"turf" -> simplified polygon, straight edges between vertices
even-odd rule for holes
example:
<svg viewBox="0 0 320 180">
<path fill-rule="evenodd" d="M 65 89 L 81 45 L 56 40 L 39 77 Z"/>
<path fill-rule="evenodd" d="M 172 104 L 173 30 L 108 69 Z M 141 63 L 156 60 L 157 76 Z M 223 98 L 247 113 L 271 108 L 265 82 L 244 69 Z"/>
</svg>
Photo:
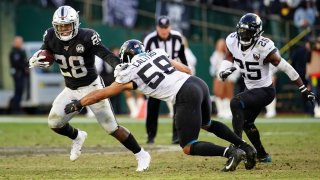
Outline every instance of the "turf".
<svg viewBox="0 0 320 180">
<path fill-rule="evenodd" d="M 268 164 L 259 163 L 252 171 L 245 170 L 243 164 L 239 165 L 236 171 L 226 173 L 220 172 L 226 159 L 222 157 L 196 157 L 184 155 L 178 146 L 170 145 L 172 127 L 171 120 L 162 118 L 159 125 L 158 134 L 154 145 L 146 145 L 145 125 L 142 120 L 131 120 L 125 117 L 119 118 L 119 123 L 129 129 L 145 149 L 151 152 L 152 160 L 150 169 L 146 172 L 139 173 L 135 172 L 136 162 L 133 155 L 126 150 L 115 140 L 104 132 L 102 128 L 93 120 L 89 120 L 84 117 L 79 117 L 71 121 L 74 126 L 87 131 L 89 135 L 84 147 L 82 156 L 75 162 L 70 162 L 68 158 L 71 141 L 52 132 L 47 126 L 45 116 L 26 117 L 22 116 L 12 117 L 0 116 L 0 179 L 320 179 L 320 120 L 303 117 L 276 118 L 268 120 L 261 118 L 257 120 L 257 125 L 260 130 L 263 142 L 267 151 L 271 154 L 273 162 Z M 229 143 L 219 139 L 212 134 L 202 131 L 199 140 L 207 140 L 227 147 Z M 230 121 L 223 121 L 230 127 Z"/>
</svg>

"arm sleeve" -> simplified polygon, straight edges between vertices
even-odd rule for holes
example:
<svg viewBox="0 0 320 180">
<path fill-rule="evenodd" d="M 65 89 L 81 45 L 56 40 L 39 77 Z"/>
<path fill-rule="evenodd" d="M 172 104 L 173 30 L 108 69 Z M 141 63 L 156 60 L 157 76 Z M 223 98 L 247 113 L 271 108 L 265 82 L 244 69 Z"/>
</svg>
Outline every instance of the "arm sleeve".
<svg viewBox="0 0 320 180">
<path fill-rule="evenodd" d="M 220 72 L 224 71 L 228 68 L 232 67 L 233 65 L 233 63 L 227 60 L 223 60 L 221 63 L 219 70 L 219 75 L 220 73 Z"/>
<path fill-rule="evenodd" d="M 287 74 L 288 76 L 291 80 L 292 81 L 294 81 L 298 79 L 299 77 L 299 75 L 293 67 L 282 58 L 281 59 L 281 60 L 277 67 L 280 70 Z"/>
</svg>

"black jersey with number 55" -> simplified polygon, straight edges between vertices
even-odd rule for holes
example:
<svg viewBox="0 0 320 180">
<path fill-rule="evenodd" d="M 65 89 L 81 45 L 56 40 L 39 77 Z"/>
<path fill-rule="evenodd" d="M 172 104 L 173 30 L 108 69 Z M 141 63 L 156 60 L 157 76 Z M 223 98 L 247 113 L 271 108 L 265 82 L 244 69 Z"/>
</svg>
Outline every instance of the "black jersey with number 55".
<svg viewBox="0 0 320 180">
<path fill-rule="evenodd" d="M 96 55 L 114 67 L 120 63 L 119 57 L 117 57 L 108 49 L 102 44 L 98 33 L 91 29 L 83 28 L 79 28 L 79 32 L 75 37 L 68 41 L 62 41 L 56 37 L 55 33 L 53 28 L 48 28 L 45 32 L 43 36 L 43 44 L 41 49 L 45 49 L 50 51 L 54 54 L 55 60 L 59 65 L 61 73 L 64 77 L 66 86 L 71 89 L 76 89 L 79 87 L 86 86 L 92 83 L 97 77 L 97 72 L 95 66 L 95 55 Z"/>
</svg>

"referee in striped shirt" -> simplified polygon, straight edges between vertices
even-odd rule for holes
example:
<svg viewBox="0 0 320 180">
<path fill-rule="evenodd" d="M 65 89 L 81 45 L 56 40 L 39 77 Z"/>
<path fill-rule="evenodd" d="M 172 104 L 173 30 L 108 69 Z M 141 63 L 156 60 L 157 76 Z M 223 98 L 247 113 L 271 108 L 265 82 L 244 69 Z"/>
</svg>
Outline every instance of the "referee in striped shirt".
<svg viewBox="0 0 320 180">
<path fill-rule="evenodd" d="M 147 35 L 144 40 L 144 43 L 146 51 L 150 51 L 157 48 L 161 48 L 165 50 L 170 57 L 170 58 L 181 62 L 186 65 L 188 65 L 184 51 L 184 45 L 182 41 L 182 35 L 177 31 L 171 29 L 170 23 L 170 19 L 166 16 L 160 16 L 157 20 L 156 30 Z M 153 144 L 156 136 L 158 123 L 160 100 L 150 97 L 149 96 L 147 104 L 147 112 L 146 123 L 147 137 L 148 135 L 147 142 L 149 144 Z M 177 131 L 175 127 L 175 121 L 173 117 L 173 129 L 172 144 L 179 144 L 179 139 Z M 169 105 L 168 109 L 172 109 L 172 105 Z"/>
</svg>

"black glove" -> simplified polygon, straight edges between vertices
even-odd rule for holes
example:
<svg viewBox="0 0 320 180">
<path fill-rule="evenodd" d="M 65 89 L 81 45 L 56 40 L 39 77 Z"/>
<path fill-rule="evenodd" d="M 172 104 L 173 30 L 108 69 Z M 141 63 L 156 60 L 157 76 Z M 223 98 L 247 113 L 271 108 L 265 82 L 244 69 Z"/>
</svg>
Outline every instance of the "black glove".
<svg viewBox="0 0 320 180">
<path fill-rule="evenodd" d="M 311 102 L 312 104 L 313 105 L 316 99 L 317 100 L 318 100 L 318 96 L 317 98 L 314 93 L 308 90 L 305 86 L 306 85 L 303 85 L 299 87 L 299 89 L 302 95 L 305 100 Z"/>
<path fill-rule="evenodd" d="M 66 114 L 68 114 L 76 111 L 80 112 L 81 111 L 83 107 L 80 102 L 80 100 L 72 100 L 72 102 L 66 105 L 64 110 Z"/>
<path fill-rule="evenodd" d="M 232 67 L 228 68 L 225 70 L 219 73 L 220 78 L 224 81 L 229 75 L 233 73 L 236 69 L 235 67 Z"/>
</svg>

